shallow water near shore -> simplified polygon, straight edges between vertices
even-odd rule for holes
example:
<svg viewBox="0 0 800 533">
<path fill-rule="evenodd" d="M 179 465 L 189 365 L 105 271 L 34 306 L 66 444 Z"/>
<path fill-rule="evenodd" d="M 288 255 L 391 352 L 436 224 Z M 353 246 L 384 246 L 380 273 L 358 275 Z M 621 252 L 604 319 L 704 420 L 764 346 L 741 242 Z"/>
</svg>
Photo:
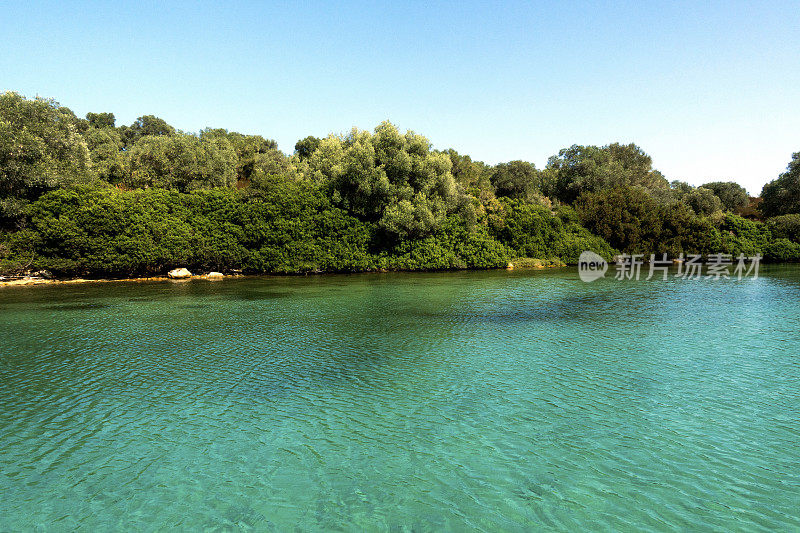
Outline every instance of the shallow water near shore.
<svg viewBox="0 0 800 533">
<path fill-rule="evenodd" d="M 800 526 L 800 266 L 764 266 L 758 280 L 579 281 L 576 268 L 542 270 L 233 279 L 222 281 L 115 283 L 3 288 L 0 304 L 0 530 L 164 530 L 487 530 L 794 530 Z"/>
</svg>

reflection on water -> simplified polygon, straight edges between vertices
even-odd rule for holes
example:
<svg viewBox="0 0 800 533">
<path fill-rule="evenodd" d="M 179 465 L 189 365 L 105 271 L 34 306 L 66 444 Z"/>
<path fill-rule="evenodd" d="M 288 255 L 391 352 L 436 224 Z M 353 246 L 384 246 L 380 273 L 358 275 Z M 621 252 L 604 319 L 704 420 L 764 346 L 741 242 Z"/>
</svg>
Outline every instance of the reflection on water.
<svg viewBox="0 0 800 533">
<path fill-rule="evenodd" d="M 241 279 L 222 282 L 96 284 L 10 288 L 0 290 L 0 492 L 0 530 L 28 530 L 49 525 L 56 529 L 141 529 L 382 530 L 675 529 L 798 529 L 800 492 L 800 327 L 800 267 L 764 267 L 760 280 L 580 282 L 574 269 L 527 272 L 511 271 Z"/>
</svg>

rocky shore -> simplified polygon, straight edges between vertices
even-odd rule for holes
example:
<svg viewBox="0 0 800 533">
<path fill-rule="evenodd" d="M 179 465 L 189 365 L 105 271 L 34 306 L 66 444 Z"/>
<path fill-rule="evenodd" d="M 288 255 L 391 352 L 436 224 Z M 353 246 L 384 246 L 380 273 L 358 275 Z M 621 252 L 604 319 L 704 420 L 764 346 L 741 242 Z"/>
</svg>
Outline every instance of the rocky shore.
<svg viewBox="0 0 800 533">
<path fill-rule="evenodd" d="M 176 268 L 160 276 L 120 278 L 79 278 L 57 279 L 50 273 L 46 271 L 36 272 L 15 276 L 0 276 L 0 287 L 61 284 L 124 282 L 168 281 L 175 282 L 186 281 L 195 279 L 200 280 L 217 281 L 232 277 L 240 277 L 244 275 L 237 271 L 226 274 L 214 271 L 196 275 L 185 268 Z M 541 269 L 567 266 L 567 264 L 559 260 L 544 260 L 528 258 L 516 258 L 505 267 L 509 270 L 518 269 Z M 304 274 L 315 274 L 336 273 L 316 270 Z M 366 271 L 386 273 L 391 271 L 384 269 Z"/>
<path fill-rule="evenodd" d="M 0 287 L 61 284 L 99 283 L 114 282 L 137 282 L 160 281 L 184 281 L 194 279 L 213 281 L 218 281 L 230 276 L 226 276 L 218 272 L 212 272 L 196 275 L 184 268 L 179 269 L 175 269 L 163 276 L 124 278 L 113 278 L 91 279 L 82 278 L 64 279 L 57 279 L 47 272 L 37 272 L 19 276 L 0 276 Z"/>
</svg>

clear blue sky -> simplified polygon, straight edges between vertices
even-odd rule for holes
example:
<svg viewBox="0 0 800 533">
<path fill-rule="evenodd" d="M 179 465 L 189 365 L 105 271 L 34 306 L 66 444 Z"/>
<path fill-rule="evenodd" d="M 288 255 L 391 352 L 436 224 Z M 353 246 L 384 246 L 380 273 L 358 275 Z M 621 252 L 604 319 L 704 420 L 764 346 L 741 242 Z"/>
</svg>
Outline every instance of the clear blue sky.
<svg viewBox="0 0 800 533">
<path fill-rule="evenodd" d="M 122 3 L 0 2 L 0 89 L 55 98 L 82 116 L 88 111 L 112 111 L 122 125 L 144 114 L 157 114 L 181 130 L 197 131 L 209 125 L 274 138 L 289 153 L 298 138 L 358 128 L 370 129 L 385 119 L 428 136 L 436 148 L 452 147 L 489 163 L 525 158 L 542 167 L 550 155 L 571 144 L 605 144 L 616 141 L 639 143 L 666 177 L 696 184 L 718 179 L 734 179 L 754 193 L 784 170 L 793 152 L 800 151 L 800 2 L 686 2 L 411 3 L 371 1 L 291 4 L 248 2 Z"/>
</svg>

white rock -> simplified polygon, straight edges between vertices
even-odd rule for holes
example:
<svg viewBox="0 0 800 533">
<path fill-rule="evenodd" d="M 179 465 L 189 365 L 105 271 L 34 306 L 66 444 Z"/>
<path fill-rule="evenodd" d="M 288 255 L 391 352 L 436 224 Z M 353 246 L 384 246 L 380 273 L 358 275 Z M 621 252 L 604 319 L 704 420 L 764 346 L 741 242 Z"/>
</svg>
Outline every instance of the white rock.
<svg viewBox="0 0 800 533">
<path fill-rule="evenodd" d="M 217 272 L 211 272 L 206 275 L 206 279 L 211 280 L 216 280 L 223 279 L 224 277 L 223 273 Z"/>
<path fill-rule="evenodd" d="M 172 279 L 184 279 L 192 277 L 191 273 L 188 269 L 184 268 L 178 268 L 172 270 L 168 272 L 168 277 Z"/>
</svg>

